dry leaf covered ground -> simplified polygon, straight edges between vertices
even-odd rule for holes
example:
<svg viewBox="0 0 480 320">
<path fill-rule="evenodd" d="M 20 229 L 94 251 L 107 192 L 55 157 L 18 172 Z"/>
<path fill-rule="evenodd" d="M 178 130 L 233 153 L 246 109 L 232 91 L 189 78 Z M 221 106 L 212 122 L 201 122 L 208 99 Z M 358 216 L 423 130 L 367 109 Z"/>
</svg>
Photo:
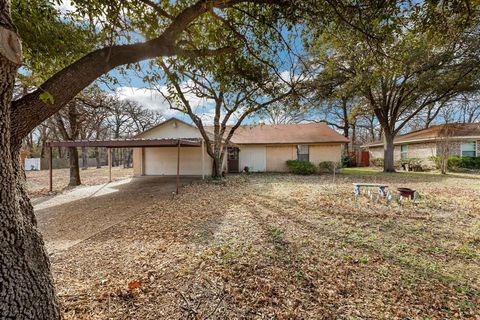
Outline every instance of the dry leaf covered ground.
<svg viewBox="0 0 480 320">
<path fill-rule="evenodd" d="M 42 170 L 40 171 L 26 171 L 26 175 L 27 187 L 30 197 L 37 197 L 49 194 L 49 170 Z M 80 175 L 83 185 L 87 185 L 87 186 L 107 183 L 109 175 L 107 167 L 95 168 L 91 167 L 85 170 L 80 169 Z M 53 189 L 54 193 L 60 192 L 68 186 L 69 180 L 69 169 L 53 169 Z M 133 176 L 133 168 L 124 168 L 120 166 L 118 167 L 112 167 L 112 181 L 128 178 Z"/>
<path fill-rule="evenodd" d="M 332 176 L 253 175 L 230 177 L 225 184 L 195 183 L 182 189 L 182 194 L 173 199 L 159 201 L 144 212 L 76 245 L 53 259 L 53 269 L 59 296 L 66 319 L 422 319 L 480 319 L 480 176 L 474 175 L 391 174 L 360 170 L 348 170 L 332 183 Z M 386 182 L 391 190 L 402 185 L 419 190 L 422 196 L 419 204 L 378 201 L 365 196 L 355 199 L 352 194 L 352 182 Z"/>
</svg>

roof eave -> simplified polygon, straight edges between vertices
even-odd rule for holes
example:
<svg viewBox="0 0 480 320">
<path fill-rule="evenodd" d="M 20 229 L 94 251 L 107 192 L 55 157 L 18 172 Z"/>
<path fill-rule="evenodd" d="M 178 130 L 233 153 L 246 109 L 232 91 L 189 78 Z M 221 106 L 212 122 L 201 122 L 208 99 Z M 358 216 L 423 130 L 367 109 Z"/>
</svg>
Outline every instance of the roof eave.
<svg viewBox="0 0 480 320">
<path fill-rule="evenodd" d="M 394 141 L 394 145 L 405 144 L 421 142 L 435 142 L 444 140 L 446 138 L 453 140 L 463 140 L 476 139 L 480 139 L 480 135 L 476 135 L 474 136 L 464 136 L 442 137 L 433 137 L 417 139 L 402 140 L 398 141 Z M 362 148 L 371 147 L 377 147 L 385 145 L 382 141 L 377 143 L 373 143 L 367 144 L 361 146 Z"/>
</svg>

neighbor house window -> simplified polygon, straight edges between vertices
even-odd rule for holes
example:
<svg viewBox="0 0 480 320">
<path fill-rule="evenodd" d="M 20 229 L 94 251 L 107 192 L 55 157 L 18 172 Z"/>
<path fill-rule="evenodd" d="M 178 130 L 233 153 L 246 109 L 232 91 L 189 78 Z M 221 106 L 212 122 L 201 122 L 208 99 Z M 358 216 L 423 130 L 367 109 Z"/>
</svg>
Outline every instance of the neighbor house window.
<svg viewBox="0 0 480 320">
<path fill-rule="evenodd" d="M 297 160 L 302 161 L 309 161 L 309 146 L 307 145 L 298 145 L 297 148 Z"/>
<path fill-rule="evenodd" d="M 461 145 L 461 156 L 464 157 L 475 157 L 476 155 L 476 142 L 474 141 L 470 142 L 463 142 Z"/>
<path fill-rule="evenodd" d="M 404 160 L 408 159 L 408 145 L 401 145 L 400 148 L 400 155 L 402 160 Z"/>
</svg>

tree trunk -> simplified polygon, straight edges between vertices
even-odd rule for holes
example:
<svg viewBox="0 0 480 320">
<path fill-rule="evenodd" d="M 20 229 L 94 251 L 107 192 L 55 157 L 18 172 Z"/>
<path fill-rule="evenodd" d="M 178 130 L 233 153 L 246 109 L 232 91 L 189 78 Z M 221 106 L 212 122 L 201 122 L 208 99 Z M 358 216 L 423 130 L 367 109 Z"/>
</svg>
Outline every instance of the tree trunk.
<svg viewBox="0 0 480 320">
<path fill-rule="evenodd" d="M 0 319 L 61 319 L 60 312 L 55 295 L 48 257 L 40 234 L 37 229 L 34 213 L 26 191 L 25 182 L 25 175 L 19 160 L 20 140 L 13 146 L 11 139 L 11 102 L 16 72 L 19 65 L 0 54 L 0 183 L 1 189 L 0 202 Z M 14 46 L 16 38 L 13 27 L 8 29 L 11 22 L 8 18 L 9 2 L 0 2 L 0 32 L 4 33 L 1 39 L 2 53 L 9 50 L 16 50 Z"/>
<path fill-rule="evenodd" d="M 221 178 L 222 176 L 222 161 L 219 159 L 214 158 L 213 160 L 213 164 L 212 177 L 215 178 Z"/>
<path fill-rule="evenodd" d="M 84 170 L 88 169 L 88 152 L 86 147 L 82 147 L 82 169 Z"/>
<path fill-rule="evenodd" d="M 69 147 L 68 150 L 69 157 L 70 171 L 70 177 L 69 186 L 77 186 L 81 184 L 80 174 L 79 167 L 79 162 L 78 151 L 76 147 Z"/>
<path fill-rule="evenodd" d="M 101 168 L 100 154 L 99 149 L 97 146 L 95 149 L 96 165 L 97 168 Z"/>
<path fill-rule="evenodd" d="M 395 172 L 394 161 L 394 134 L 385 130 L 384 131 L 383 139 L 384 141 L 384 172 Z"/>
<path fill-rule="evenodd" d="M 343 130 L 344 132 L 343 133 L 344 137 L 349 138 L 349 132 L 350 124 L 348 118 L 348 103 L 347 105 L 348 100 L 346 97 L 342 97 L 342 106 L 344 122 Z M 345 152 L 348 156 L 349 153 L 349 142 L 345 143 Z"/>
</svg>

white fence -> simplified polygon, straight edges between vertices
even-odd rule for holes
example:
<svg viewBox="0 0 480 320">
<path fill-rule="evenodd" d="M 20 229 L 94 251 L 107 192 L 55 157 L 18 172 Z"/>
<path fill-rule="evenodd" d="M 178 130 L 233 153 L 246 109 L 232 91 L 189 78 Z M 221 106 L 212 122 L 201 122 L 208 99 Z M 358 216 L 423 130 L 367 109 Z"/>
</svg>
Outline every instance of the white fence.
<svg viewBox="0 0 480 320">
<path fill-rule="evenodd" d="M 33 171 L 40 170 L 41 168 L 41 159 L 39 158 L 26 158 L 25 161 L 25 166 L 24 166 L 26 171 Z"/>
</svg>

